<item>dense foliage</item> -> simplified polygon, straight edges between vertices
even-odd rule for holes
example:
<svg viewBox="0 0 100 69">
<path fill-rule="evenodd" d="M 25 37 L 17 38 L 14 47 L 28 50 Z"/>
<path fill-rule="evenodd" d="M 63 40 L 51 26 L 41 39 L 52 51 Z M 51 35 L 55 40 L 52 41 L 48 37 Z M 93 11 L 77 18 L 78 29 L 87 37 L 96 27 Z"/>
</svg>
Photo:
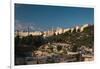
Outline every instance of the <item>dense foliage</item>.
<svg viewBox="0 0 100 69">
<path fill-rule="evenodd" d="M 87 47 L 92 48 L 94 43 L 94 26 L 92 25 L 90 26 L 85 28 L 83 32 L 78 32 L 80 31 L 76 32 L 75 29 L 72 33 L 71 31 L 63 33 L 64 34 L 60 34 L 55 36 L 56 35 L 49 37 L 48 36 L 48 41 L 52 43 L 53 42 L 57 42 L 70 44 L 72 47 L 72 51 L 77 51 L 77 48 L 82 46 L 86 46 Z"/>
</svg>

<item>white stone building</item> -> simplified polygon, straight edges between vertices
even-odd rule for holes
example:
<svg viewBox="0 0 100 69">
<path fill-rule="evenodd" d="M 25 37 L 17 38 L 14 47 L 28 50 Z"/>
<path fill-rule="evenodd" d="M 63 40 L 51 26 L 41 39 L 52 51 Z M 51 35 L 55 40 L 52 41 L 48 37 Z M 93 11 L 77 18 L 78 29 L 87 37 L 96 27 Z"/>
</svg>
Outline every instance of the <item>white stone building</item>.
<svg viewBox="0 0 100 69">
<path fill-rule="evenodd" d="M 83 32 L 85 30 L 83 29 L 89 26 L 89 24 L 86 24 L 84 25 L 80 28 L 80 32 Z"/>
</svg>

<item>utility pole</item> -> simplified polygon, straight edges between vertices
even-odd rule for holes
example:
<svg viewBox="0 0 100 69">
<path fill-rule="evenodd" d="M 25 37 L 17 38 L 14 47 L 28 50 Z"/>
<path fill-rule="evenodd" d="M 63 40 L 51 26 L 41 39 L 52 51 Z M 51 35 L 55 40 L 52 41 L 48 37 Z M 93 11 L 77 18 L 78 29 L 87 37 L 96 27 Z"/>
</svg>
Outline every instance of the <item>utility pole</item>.
<svg viewBox="0 0 100 69">
<path fill-rule="evenodd" d="M 29 35 L 29 25 L 28 27 L 28 37 Z"/>
</svg>

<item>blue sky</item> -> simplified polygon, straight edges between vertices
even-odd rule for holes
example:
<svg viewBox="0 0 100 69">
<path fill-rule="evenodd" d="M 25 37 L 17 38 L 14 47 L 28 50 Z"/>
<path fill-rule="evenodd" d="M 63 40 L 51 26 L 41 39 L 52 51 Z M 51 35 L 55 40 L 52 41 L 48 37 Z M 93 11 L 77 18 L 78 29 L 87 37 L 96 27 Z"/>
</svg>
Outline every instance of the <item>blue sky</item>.
<svg viewBox="0 0 100 69">
<path fill-rule="evenodd" d="M 52 28 L 58 28 L 56 27 L 66 28 L 73 27 L 77 25 L 89 24 L 93 24 L 94 22 L 94 10 L 93 8 L 89 8 L 75 7 L 69 7 L 65 6 L 67 7 L 53 6 L 41 5 L 37 5 L 21 4 L 15 4 L 15 30 L 26 30 L 28 26 L 29 28 L 30 26 L 30 30 L 37 31 L 41 31 L 48 30 Z"/>
</svg>

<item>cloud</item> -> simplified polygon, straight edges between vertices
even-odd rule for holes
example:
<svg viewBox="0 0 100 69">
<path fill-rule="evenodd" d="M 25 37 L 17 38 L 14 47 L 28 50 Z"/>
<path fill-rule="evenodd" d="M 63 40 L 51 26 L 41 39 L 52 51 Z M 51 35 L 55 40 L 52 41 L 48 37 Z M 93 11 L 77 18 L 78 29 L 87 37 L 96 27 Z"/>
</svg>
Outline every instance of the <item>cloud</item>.
<svg viewBox="0 0 100 69">
<path fill-rule="evenodd" d="M 18 20 L 15 20 L 15 32 L 16 30 L 23 31 L 28 31 L 29 25 L 30 23 L 23 22 Z M 33 27 L 31 26 L 30 24 L 31 28 Z"/>
<path fill-rule="evenodd" d="M 41 27 L 35 23 L 30 23 L 24 22 L 17 20 L 15 20 L 15 31 L 19 30 L 20 31 L 28 31 L 29 28 L 29 31 L 43 31 L 44 29 L 45 28 Z"/>
</svg>

